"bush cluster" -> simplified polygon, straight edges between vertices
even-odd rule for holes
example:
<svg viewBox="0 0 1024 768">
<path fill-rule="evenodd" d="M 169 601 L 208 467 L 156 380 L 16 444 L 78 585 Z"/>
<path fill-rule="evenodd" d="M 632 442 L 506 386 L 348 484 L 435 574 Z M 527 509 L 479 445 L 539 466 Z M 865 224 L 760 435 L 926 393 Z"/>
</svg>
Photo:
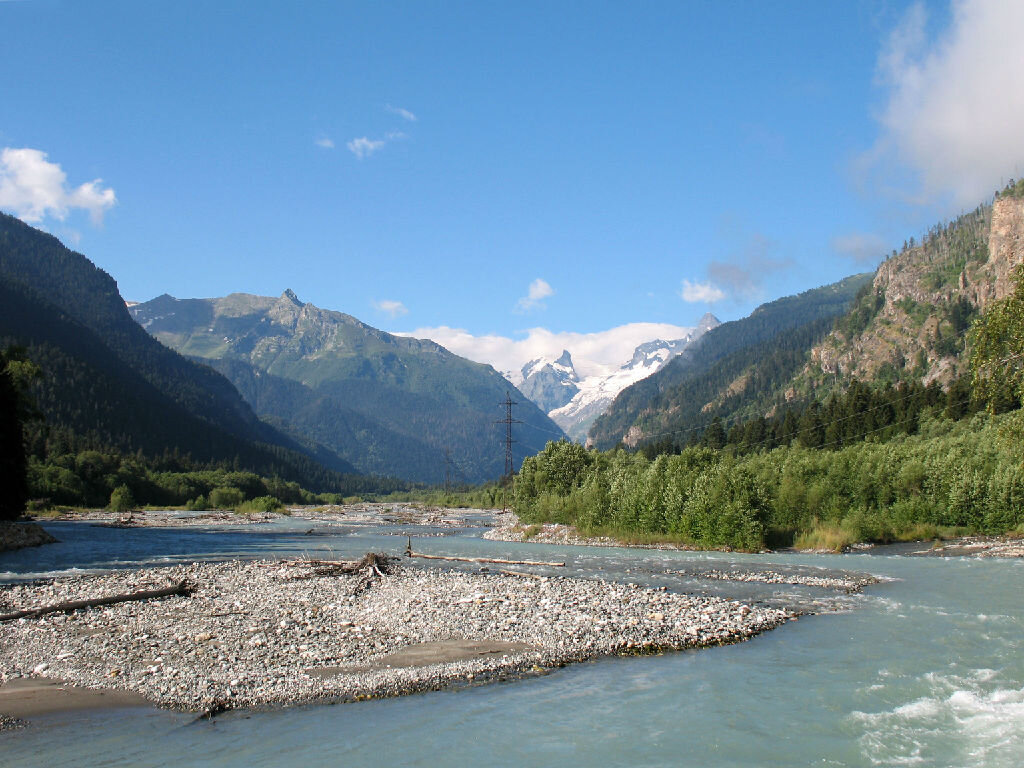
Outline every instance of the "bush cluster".
<svg viewBox="0 0 1024 768">
<path fill-rule="evenodd" d="M 649 457 L 621 450 L 599 453 L 565 441 L 549 443 L 543 452 L 525 460 L 514 488 L 515 510 L 525 523 L 558 522 L 574 524 L 587 533 L 609 533 L 630 538 L 638 534 L 682 541 L 699 547 L 750 550 L 793 543 L 797 537 L 825 527 L 841 528 L 852 541 L 889 541 L 947 526 L 996 535 L 1024 525 L 1024 413 L 1019 411 L 995 416 L 983 412 L 961 422 L 926 415 L 914 436 L 898 436 L 887 442 L 860 442 L 837 451 L 823 451 L 794 444 L 744 456 L 728 448 L 688 447 L 678 454 Z"/>
</svg>

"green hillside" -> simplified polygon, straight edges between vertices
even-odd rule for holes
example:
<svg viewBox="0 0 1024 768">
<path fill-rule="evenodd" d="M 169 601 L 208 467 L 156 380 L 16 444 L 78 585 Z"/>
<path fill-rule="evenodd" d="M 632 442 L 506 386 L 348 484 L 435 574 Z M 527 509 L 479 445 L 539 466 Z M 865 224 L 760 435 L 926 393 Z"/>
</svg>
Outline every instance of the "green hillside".
<svg viewBox="0 0 1024 768">
<path fill-rule="evenodd" d="M 277 298 L 235 294 L 222 298 L 181 300 L 165 295 L 131 308 L 137 322 L 165 345 L 214 366 L 232 381 L 259 415 L 299 438 L 324 444 L 363 471 L 434 483 L 443 481 L 448 452 L 455 475 L 469 482 L 498 478 L 504 470 L 500 403 L 509 391 L 519 403 L 513 416 L 525 423 L 516 427 L 516 454 L 519 459 L 542 448 L 547 439 L 562 436 L 561 429 L 490 367 L 459 358 L 434 342 L 396 336 L 371 327 L 347 314 L 325 310 L 301 301 L 289 290 Z"/>
</svg>

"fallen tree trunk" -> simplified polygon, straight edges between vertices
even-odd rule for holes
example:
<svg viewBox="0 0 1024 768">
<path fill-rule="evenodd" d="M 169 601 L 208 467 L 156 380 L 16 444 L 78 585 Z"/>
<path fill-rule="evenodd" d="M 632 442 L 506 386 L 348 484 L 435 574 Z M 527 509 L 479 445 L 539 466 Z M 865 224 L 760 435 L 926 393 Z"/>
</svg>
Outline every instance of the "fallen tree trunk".
<svg viewBox="0 0 1024 768">
<path fill-rule="evenodd" d="M 264 567 L 294 566 L 313 569 L 314 575 L 326 576 L 330 575 L 368 573 L 372 572 L 379 576 L 389 575 L 394 573 L 398 558 L 373 552 L 369 552 L 360 559 L 353 561 L 310 559 L 283 561 L 276 563 L 260 564 Z"/>
<path fill-rule="evenodd" d="M 510 565 L 525 565 L 555 567 L 564 567 L 566 562 L 551 562 L 520 560 L 513 560 L 489 558 L 473 558 L 450 556 L 431 555 L 415 553 L 411 550 L 411 541 L 405 553 L 407 557 L 437 560 L 477 563 L 484 563 Z"/>
<path fill-rule="evenodd" d="M 33 618 L 53 613 L 67 613 L 81 609 L 170 596 L 187 596 L 191 594 L 192 588 L 185 580 L 176 585 L 172 585 L 164 588 L 145 590 L 99 598 L 69 601 L 34 609 L 28 609 L 0 615 L 0 622 L 12 621 L 22 618 Z"/>
</svg>

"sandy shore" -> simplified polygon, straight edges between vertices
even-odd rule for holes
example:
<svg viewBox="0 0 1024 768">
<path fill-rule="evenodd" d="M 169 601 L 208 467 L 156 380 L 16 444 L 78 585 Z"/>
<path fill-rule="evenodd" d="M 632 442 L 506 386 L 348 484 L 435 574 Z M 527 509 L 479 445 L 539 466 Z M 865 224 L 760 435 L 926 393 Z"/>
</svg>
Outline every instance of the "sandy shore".
<svg viewBox="0 0 1024 768">
<path fill-rule="evenodd" d="M 318 575 L 309 566 L 238 561 L 118 572 L 0 588 L 0 612 L 157 587 L 185 579 L 196 587 L 193 594 L 20 619 L 0 624 L 0 682 L 27 685 L 20 680 L 56 679 L 85 688 L 131 692 L 155 704 L 191 711 L 213 706 L 248 707 L 389 696 L 530 673 L 605 655 L 703 647 L 745 640 L 793 618 L 785 611 L 595 580 L 451 571 L 397 566 L 393 574 Z"/>
<path fill-rule="evenodd" d="M 21 720 L 43 714 L 68 711 L 106 709 L 146 706 L 151 703 L 138 693 L 114 689 L 94 689 L 71 685 L 63 680 L 38 677 L 10 679 L 0 687 L 0 711 L 10 718 Z"/>
</svg>

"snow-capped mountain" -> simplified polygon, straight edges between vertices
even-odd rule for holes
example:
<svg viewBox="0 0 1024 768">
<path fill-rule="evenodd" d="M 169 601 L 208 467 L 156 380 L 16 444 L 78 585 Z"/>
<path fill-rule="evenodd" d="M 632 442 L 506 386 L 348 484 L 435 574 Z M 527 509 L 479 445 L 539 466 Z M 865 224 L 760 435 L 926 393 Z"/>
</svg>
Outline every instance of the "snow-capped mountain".
<svg viewBox="0 0 1024 768">
<path fill-rule="evenodd" d="M 566 393 L 571 385 L 577 390 L 568 402 L 552 409 L 540 401 L 533 399 L 572 439 L 584 442 L 590 427 L 599 416 L 604 413 L 618 394 L 627 387 L 651 375 L 709 330 L 720 324 L 714 316 L 707 312 L 696 328 L 682 338 L 671 340 L 657 339 L 637 345 L 631 359 L 616 370 L 603 375 L 594 375 L 572 381 L 566 380 L 563 386 Z M 567 350 L 559 360 L 572 362 Z M 524 386 L 520 386 L 520 390 L 529 397 L 534 398 Z M 528 363 L 523 370 L 524 379 L 527 374 Z M 540 371 L 546 371 L 548 366 L 541 366 Z"/>
<path fill-rule="evenodd" d="M 476 336 L 466 330 L 444 326 L 418 329 L 398 335 L 431 339 L 459 355 L 491 366 L 543 410 L 574 439 L 584 441 L 593 421 L 606 410 L 617 395 L 628 386 L 652 374 L 720 322 L 707 312 L 694 327 L 663 323 L 636 322 L 592 332 L 552 331 L 541 327 L 527 330 L 523 338 L 511 338 L 495 334 Z"/>
<path fill-rule="evenodd" d="M 521 392 L 546 412 L 559 408 L 569 403 L 578 392 L 580 379 L 573 365 L 572 359 L 568 350 L 563 350 L 561 356 L 555 360 L 539 358 L 526 363 L 521 370 L 521 383 L 515 384 Z"/>
</svg>

